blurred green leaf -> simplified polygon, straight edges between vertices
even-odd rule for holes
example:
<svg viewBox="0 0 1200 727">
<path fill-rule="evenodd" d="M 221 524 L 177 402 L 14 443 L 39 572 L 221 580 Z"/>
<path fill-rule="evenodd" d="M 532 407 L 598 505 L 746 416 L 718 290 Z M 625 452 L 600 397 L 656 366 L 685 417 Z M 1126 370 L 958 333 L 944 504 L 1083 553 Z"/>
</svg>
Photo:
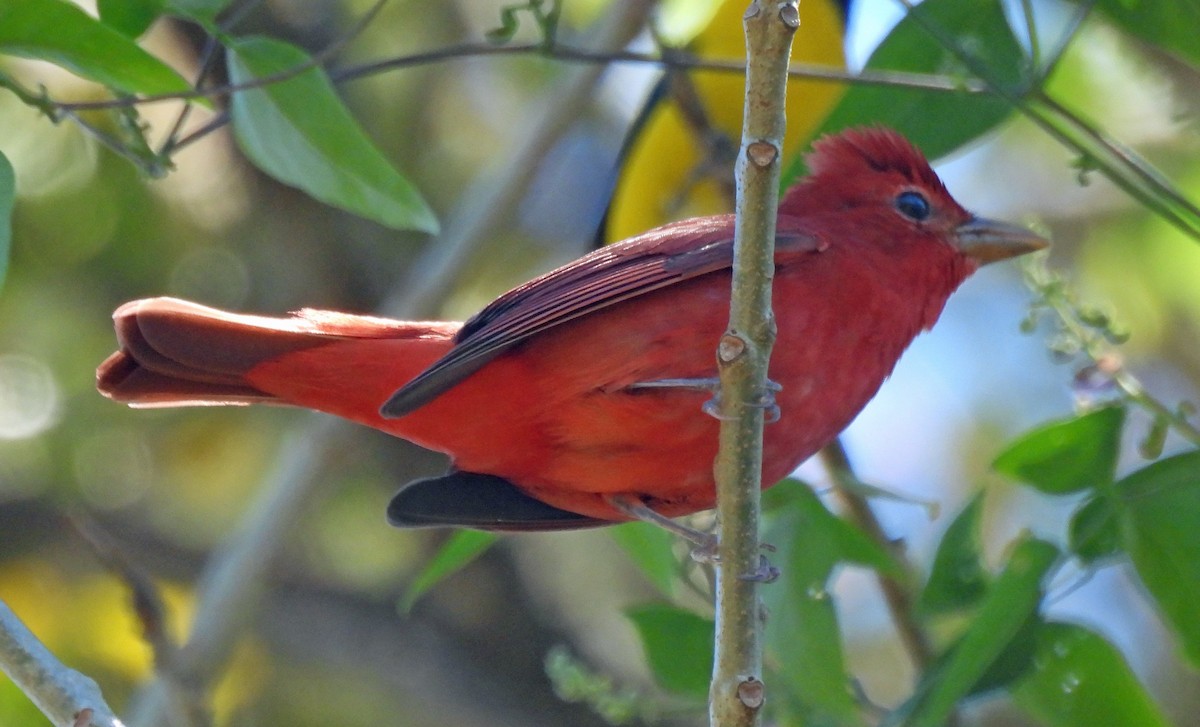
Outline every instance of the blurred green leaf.
<svg viewBox="0 0 1200 727">
<path fill-rule="evenodd" d="M 1200 449 L 1168 458 L 1143 468 L 1118 482 L 1116 487 L 1123 545 L 1129 553 L 1141 579 L 1180 640 L 1185 654 L 1193 665 L 1200 667 L 1200 520 Z"/>
<path fill-rule="evenodd" d="M 433 233 L 438 230 L 437 220 L 416 189 L 389 164 L 346 109 L 323 70 L 313 67 L 288 80 L 233 94 L 231 108 L 236 138 L 244 152 L 262 170 L 283 183 L 299 188 L 317 199 L 396 229 L 412 229 Z M 229 46 L 229 71 L 232 82 L 242 84 L 279 74 L 311 63 L 311 58 L 303 51 L 284 42 L 260 37 L 233 40 Z"/>
<path fill-rule="evenodd" d="M 166 9 L 175 14 L 195 20 L 208 27 L 215 21 L 217 15 L 230 5 L 233 0 L 166 0 Z"/>
<path fill-rule="evenodd" d="M 703 698 L 707 697 L 713 669 L 714 622 L 690 611 L 666 604 L 651 604 L 628 609 L 625 613 L 638 631 L 650 667 L 660 685 L 669 690 L 682 694 Z"/>
<path fill-rule="evenodd" d="M 983 492 L 977 494 L 949 526 L 940 541 L 929 578 L 917 601 L 917 608 L 922 614 L 933 615 L 955 611 L 974 605 L 986 594 L 989 578 L 982 564 L 980 533 L 983 505 Z"/>
<path fill-rule="evenodd" d="M 498 538 L 494 533 L 471 530 L 459 530 L 454 532 L 437 553 L 411 583 L 400 602 L 399 607 L 401 611 L 408 612 L 419 598 L 444 579 L 464 567 L 484 553 Z"/>
<path fill-rule="evenodd" d="M 1117 555 L 1121 550 L 1121 536 L 1116 512 L 1111 501 L 1107 496 L 1100 495 L 1087 500 L 1073 515 L 1069 524 L 1069 545 L 1071 552 L 1085 563 L 1090 563 Z"/>
<path fill-rule="evenodd" d="M 675 586 L 680 576 L 680 562 L 674 550 L 677 537 L 661 527 L 641 522 L 630 522 L 609 529 L 610 536 L 621 546 L 649 580 L 666 596 L 672 596 L 675 591 Z"/>
<path fill-rule="evenodd" d="M 979 685 L 988 681 L 989 674 L 1007 653 L 1012 653 L 1019 635 L 1028 632 L 1029 620 L 1036 616 L 1043 592 L 1042 581 L 1059 556 L 1059 551 L 1053 544 L 1027 536 L 1014 546 L 1006 566 L 988 590 L 967 630 L 923 676 L 912 697 L 884 721 L 885 727 L 937 727 L 942 726 L 960 701 L 977 690 Z M 1008 678 L 1015 676 L 1009 669 Z"/>
<path fill-rule="evenodd" d="M 777 667 L 783 693 L 806 724 L 842 726 L 862 725 L 861 715 L 850 687 L 836 612 L 828 587 L 830 578 L 839 564 L 847 562 L 861 563 L 892 574 L 901 572 L 888 553 L 852 526 L 828 511 L 812 490 L 800 483 L 785 480 L 774 488 L 773 498 L 789 497 L 791 501 L 778 507 L 767 521 L 766 541 L 776 546 L 781 576 L 778 582 L 762 592 L 770 615 L 765 632 L 766 648 Z"/>
<path fill-rule="evenodd" d="M 1121 406 L 1110 406 L 1076 417 L 1040 427 L 1022 436 L 997 457 L 993 464 L 994 469 L 1048 494 L 1066 494 L 1103 486 L 1113 481 L 1125 411 Z"/>
<path fill-rule="evenodd" d="M 97 0 L 97 7 L 101 21 L 106 25 L 115 29 L 128 37 L 135 38 L 140 37 L 162 13 L 165 7 L 165 0 Z"/>
<path fill-rule="evenodd" d="M 79 75 L 125 93 L 156 94 L 187 91 L 191 86 L 167 65 L 142 49 L 128 37 L 90 16 L 77 6 L 62 0 L 0 0 L 0 53 L 42 60 L 58 65 Z"/>
<path fill-rule="evenodd" d="M 1083 627 L 1064 623 L 1047 623 L 1039 630 L 1031 671 L 1010 689 L 1015 703 L 1047 727 L 1170 727 L 1170 723 L 1142 686 L 1119 651 L 1104 638 Z"/>
<path fill-rule="evenodd" d="M 998 0 L 927 0 L 905 15 L 871 55 L 866 67 L 871 70 L 889 70 L 969 76 L 963 65 L 922 26 L 924 21 L 948 31 L 998 75 L 998 80 L 1011 89 L 1020 86 L 1025 60 L 1020 44 L 1015 40 Z M 927 91 L 904 87 L 852 84 L 816 134 L 832 133 L 852 126 L 882 124 L 896 129 L 910 138 L 930 159 L 944 155 L 998 125 L 1014 111 L 1010 103 L 993 95 L 962 92 Z M 805 170 L 803 157 L 795 157 L 784 172 L 782 182 L 785 187 Z"/>
<path fill-rule="evenodd" d="M 1200 5 L 1193 2 L 1132 2 L 1128 0 L 1098 0 L 1096 6 L 1111 20 L 1127 32 L 1150 44 L 1163 49 L 1196 67 L 1200 67 L 1200 43 L 1196 43 L 1200 35 Z"/>
<path fill-rule="evenodd" d="M 0 151 L 0 288 L 1 290 L 8 270 L 12 234 L 12 214 L 16 192 L 14 170 L 6 156 Z"/>
</svg>

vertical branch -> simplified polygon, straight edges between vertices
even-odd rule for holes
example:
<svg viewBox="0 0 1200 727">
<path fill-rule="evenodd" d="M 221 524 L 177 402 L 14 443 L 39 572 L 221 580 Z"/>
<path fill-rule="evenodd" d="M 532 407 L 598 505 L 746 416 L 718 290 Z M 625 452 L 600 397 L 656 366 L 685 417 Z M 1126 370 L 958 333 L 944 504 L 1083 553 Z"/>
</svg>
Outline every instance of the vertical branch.
<svg viewBox="0 0 1200 727">
<path fill-rule="evenodd" d="M 715 466 L 721 534 L 718 557 L 716 656 L 710 698 L 710 721 L 713 727 L 749 727 L 756 724 L 763 703 L 761 625 L 756 576 L 761 571 L 758 530 L 762 464 L 762 438 L 765 421 L 764 403 L 768 403 L 767 367 L 775 336 L 771 291 L 781 151 L 785 125 L 784 104 L 791 41 L 799 22 L 797 0 L 753 0 L 744 18 L 748 60 L 742 148 L 736 167 L 737 213 L 730 321 L 717 349 L 721 386 L 720 448 Z"/>
</svg>

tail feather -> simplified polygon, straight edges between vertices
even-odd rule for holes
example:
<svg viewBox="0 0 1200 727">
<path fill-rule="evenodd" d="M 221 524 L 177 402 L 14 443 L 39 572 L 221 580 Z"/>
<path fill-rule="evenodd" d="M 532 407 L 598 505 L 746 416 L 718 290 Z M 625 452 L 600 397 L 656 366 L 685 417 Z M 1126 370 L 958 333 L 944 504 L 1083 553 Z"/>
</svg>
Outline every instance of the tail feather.
<svg viewBox="0 0 1200 727">
<path fill-rule="evenodd" d="M 392 320 L 330 312 L 305 310 L 285 318 L 235 314 L 172 298 L 155 298 L 129 302 L 116 310 L 114 320 L 120 350 L 103 362 L 97 370 L 97 385 L 102 395 L 138 407 L 267 403 L 285 403 L 271 393 L 260 390 L 246 379 L 246 374 L 260 364 L 293 353 L 347 339 L 409 337 L 429 330 L 434 324 L 412 324 Z"/>
</svg>

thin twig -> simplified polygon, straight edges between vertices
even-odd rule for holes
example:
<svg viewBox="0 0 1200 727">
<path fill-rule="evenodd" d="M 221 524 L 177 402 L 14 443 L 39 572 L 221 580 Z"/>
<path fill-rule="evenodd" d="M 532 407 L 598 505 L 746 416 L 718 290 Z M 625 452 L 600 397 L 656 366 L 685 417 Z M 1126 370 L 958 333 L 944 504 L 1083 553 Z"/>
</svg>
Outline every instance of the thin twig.
<svg viewBox="0 0 1200 727">
<path fill-rule="evenodd" d="M 0 600 L 0 668 L 54 725 L 79 725 L 82 721 L 82 727 L 122 727 L 122 724 L 105 701 L 96 682 L 89 677 L 62 664 L 36 637 L 4 602 Z"/>
<path fill-rule="evenodd" d="M 888 536 L 867 500 L 856 488 L 858 480 L 841 439 L 835 439 L 820 451 L 821 460 L 836 486 L 837 495 L 845 505 L 851 521 L 876 544 L 888 551 L 906 574 L 915 573 L 915 568 L 909 560 L 903 546 Z M 914 666 L 922 672 L 932 664 L 935 654 L 930 637 L 925 631 L 914 611 L 914 595 L 906 584 L 894 577 L 877 571 L 876 576 L 894 626 Z"/>
</svg>

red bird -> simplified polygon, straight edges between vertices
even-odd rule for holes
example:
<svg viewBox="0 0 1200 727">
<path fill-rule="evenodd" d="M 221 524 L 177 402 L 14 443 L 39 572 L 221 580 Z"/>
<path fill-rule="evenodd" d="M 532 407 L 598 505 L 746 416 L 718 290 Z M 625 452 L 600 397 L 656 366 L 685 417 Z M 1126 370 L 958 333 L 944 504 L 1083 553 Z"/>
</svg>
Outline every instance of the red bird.
<svg viewBox="0 0 1200 727">
<path fill-rule="evenodd" d="M 284 319 L 233 314 L 170 298 L 133 301 L 114 313 L 120 349 L 98 368 L 98 388 L 105 396 L 136 406 L 272 403 L 303 406 L 347 418 L 450 455 L 454 468 L 444 477 L 416 481 L 400 491 L 389 506 L 389 519 L 399 526 L 451 525 L 500 530 L 569 529 L 629 519 L 629 503 L 642 503 L 663 516 L 677 516 L 713 507 L 718 421 L 700 412 L 716 372 L 714 345 L 727 326 L 734 223 L 732 214 L 679 221 L 603 248 L 505 293 L 465 323 L 402 321 L 306 309 Z M 810 175 L 785 192 L 778 213 L 773 297 L 778 333 L 769 375 L 783 387 L 775 397 L 782 416 L 765 430 L 763 482 L 776 483 L 841 431 L 873 396 L 914 337 L 935 323 L 949 295 L 980 265 L 1043 248 L 1047 241 L 1025 229 L 973 216 L 953 199 L 917 149 L 890 129 L 851 130 L 819 141 L 809 159 Z"/>
</svg>

